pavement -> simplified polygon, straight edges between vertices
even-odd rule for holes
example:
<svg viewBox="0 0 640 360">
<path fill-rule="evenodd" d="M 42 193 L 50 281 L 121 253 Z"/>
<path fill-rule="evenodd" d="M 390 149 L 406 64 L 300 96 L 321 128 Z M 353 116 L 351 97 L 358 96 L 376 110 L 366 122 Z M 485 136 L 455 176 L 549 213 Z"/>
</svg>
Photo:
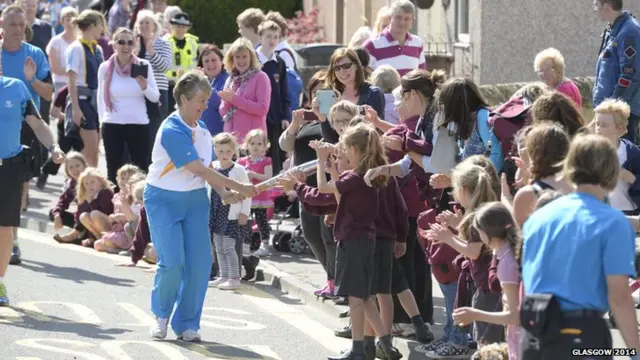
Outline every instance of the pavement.
<svg viewBox="0 0 640 360">
<path fill-rule="evenodd" d="M 120 312 L 120 316 L 126 318 L 118 304 L 119 299 L 136 299 L 139 309 L 148 309 L 148 296 L 152 280 L 150 276 L 141 275 L 139 271 L 132 271 L 94 263 L 87 263 L 85 268 L 79 268 L 79 275 L 70 269 L 85 261 L 75 255 L 79 249 L 96 254 L 98 252 L 71 245 L 61 245 L 60 249 L 50 237 L 55 233 L 52 225 L 48 220 L 48 211 L 55 203 L 64 183 L 63 177 L 59 175 L 50 177 L 45 190 L 40 190 L 35 187 L 35 181 L 31 183 L 29 208 L 22 216 L 22 227 L 29 230 L 19 232 L 19 236 L 24 248 L 25 263 L 30 274 L 28 282 L 33 282 L 32 278 L 40 273 L 50 273 L 52 269 L 58 273 L 46 275 L 42 280 L 44 287 L 37 286 L 39 295 L 24 293 L 24 299 L 22 285 L 17 291 L 18 301 L 30 301 L 34 299 L 52 301 L 68 301 L 72 300 L 84 305 L 93 304 L 92 311 L 100 311 L 106 316 Z M 310 341 L 298 341 L 302 330 L 291 324 L 287 325 L 269 315 L 272 309 L 268 308 L 264 312 L 253 316 L 268 318 L 273 330 L 265 329 L 256 332 L 257 339 L 261 339 L 260 335 L 265 334 L 277 344 L 271 345 L 281 359 L 301 360 L 322 359 L 347 345 L 344 341 L 333 336 L 330 329 L 345 325 L 347 321 L 338 319 L 338 314 L 348 309 L 343 306 L 337 306 L 331 301 L 324 301 L 313 295 L 313 291 L 325 285 L 326 279 L 323 269 L 310 252 L 299 254 L 274 251 L 271 255 L 262 259 L 259 266 L 257 280 L 252 286 L 243 285 L 242 295 L 233 297 L 227 294 L 208 296 L 208 301 L 220 305 L 228 302 L 231 309 L 239 309 L 243 311 L 256 308 L 252 299 L 257 298 L 270 299 L 264 301 L 276 307 L 288 306 L 326 326 L 321 332 L 325 337 L 311 337 L 322 344 L 312 351 L 305 344 Z M 433 330 L 437 337 L 441 335 L 444 318 L 443 297 L 438 285 L 433 290 L 435 309 Z M 394 343 L 407 359 L 426 359 L 423 355 L 412 350 L 418 343 L 407 339 L 395 338 Z M 111 341 L 123 341 L 130 338 L 131 332 L 135 332 L 134 338 L 141 336 L 146 340 L 146 329 L 127 330 L 123 327 L 121 332 L 106 337 Z M 226 330 L 216 332 L 212 339 L 219 341 L 228 340 L 232 344 L 239 344 L 245 340 L 244 334 L 230 337 Z M 85 326 L 74 331 L 65 331 L 57 327 L 46 327 L 43 331 L 52 334 L 60 331 L 82 336 L 81 331 L 93 332 L 100 336 L 100 330 Z M 23 267 L 11 267 L 8 279 L 18 284 L 25 284 L 19 278 L 26 275 Z M 279 223 L 272 219 L 272 229 L 293 230 L 297 224 L 295 220 L 286 219 Z M 235 354 L 217 357 L 223 359 L 241 359 L 262 358 Z M 623 347 L 620 333 L 616 330 L 612 330 L 615 347 Z M 128 260 L 118 255 L 98 254 L 98 257 L 118 261 Z M 41 343 L 30 343 L 32 349 L 46 350 L 52 347 Z M 74 276 L 88 276 L 90 270 L 92 280 L 78 283 Z M 124 288 L 128 288 L 129 295 L 121 297 L 109 295 L 111 291 L 124 294 Z M 113 356 L 117 359 L 140 359 L 148 357 L 133 357 L 119 353 L 121 357 Z M 38 327 L 38 323 L 32 323 L 20 329 L 40 332 L 29 328 Z M 106 173 L 104 157 L 101 156 L 99 169 Z M 46 245 L 31 247 L 32 238 Z M 227 312 L 237 319 L 242 313 L 233 310 Z M 57 287 L 67 284 L 70 288 L 59 293 Z M 0 360 L 12 358 L 3 356 L 4 345 L 0 350 Z M 289 345 L 278 351 L 280 340 Z M 0 333 L 4 333 L 2 322 L 3 318 L 0 311 Z M 106 274 L 110 274 L 119 279 L 120 283 L 110 279 Z M 300 350 L 301 357 L 293 356 L 296 349 Z M 23 357 L 15 359 L 34 360 L 37 358 Z M 25 337 L 9 335 L 13 339 L 20 339 Z M 201 359 L 192 354 L 187 359 Z M 88 343 L 77 347 L 91 348 Z M 13 344 L 8 349 L 21 349 Z M 139 347 L 127 345 L 126 350 Z M 85 357 L 87 359 L 103 359 L 100 357 Z M 297 342 L 295 347 L 290 346 L 292 340 Z M 261 295 L 246 292 L 258 291 Z M 106 300 L 96 304 L 96 299 Z M 49 253 L 51 247 L 55 248 L 55 256 L 53 250 Z M 303 322 L 308 321 L 304 318 L 299 319 Z M 79 283 L 84 286 L 75 288 Z M 137 295 L 133 298 L 131 291 Z M 265 339 L 266 345 L 271 343 Z M 59 344 L 75 344 L 62 342 Z"/>
</svg>

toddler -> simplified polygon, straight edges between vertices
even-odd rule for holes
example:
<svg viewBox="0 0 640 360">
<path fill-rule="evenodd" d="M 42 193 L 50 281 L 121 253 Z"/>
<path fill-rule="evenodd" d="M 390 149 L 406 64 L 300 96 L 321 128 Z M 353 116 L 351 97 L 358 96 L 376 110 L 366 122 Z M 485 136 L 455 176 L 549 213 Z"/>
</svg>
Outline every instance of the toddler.
<svg viewBox="0 0 640 360">
<path fill-rule="evenodd" d="M 272 159 L 264 155 L 270 146 L 266 135 L 262 129 L 253 129 L 245 137 L 243 147 L 249 156 L 238 158 L 237 164 L 245 168 L 249 178 L 254 185 L 269 179 L 273 176 Z M 266 256 L 270 254 L 269 244 L 270 234 L 270 229 L 268 221 L 268 211 L 274 209 L 273 192 L 268 190 L 262 192 L 253 198 L 251 204 L 251 211 L 259 228 L 261 241 L 261 247 L 254 252 L 254 256 Z"/>
<path fill-rule="evenodd" d="M 233 290 L 240 287 L 240 267 L 239 260 L 243 255 L 237 253 L 238 244 L 242 244 L 246 235 L 244 229 L 251 211 L 251 199 L 246 199 L 239 203 L 226 206 L 217 192 L 211 191 L 211 204 L 210 225 L 219 272 L 219 277 L 209 283 L 210 286 L 223 290 Z M 213 138 L 214 149 L 217 160 L 211 165 L 221 174 L 242 183 L 249 183 L 249 177 L 244 167 L 234 163 L 232 159 L 236 155 L 237 149 L 236 139 L 230 133 L 220 133 Z"/>
<path fill-rule="evenodd" d="M 70 233 L 63 235 L 56 234 L 53 238 L 57 241 L 63 243 L 73 242 L 81 239 L 86 231 L 82 224 L 78 222 L 76 216 L 68 210 L 71 204 L 76 198 L 78 178 L 87 167 L 86 161 L 83 155 L 77 152 L 73 151 L 68 153 L 64 168 L 66 177 L 65 185 L 56 205 L 50 212 L 49 216 L 51 221 L 53 221 L 55 230 L 58 231 L 64 226 L 74 229 Z"/>
<path fill-rule="evenodd" d="M 89 238 L 82 241 L 82 245 L 86 247 L 93 247 L 96 240 L 102 238 L 102 233 L 110 228 L 109 215 L 113 214 L 114 210 L 113 198 L 114 194 L 108 179 L 95 168 L 89 167 L 83 171 L 78 180 L 78 188 L 77 195 L 78 209 L 76 215 L 77 219 L 89 232 Z"/>
</svg>

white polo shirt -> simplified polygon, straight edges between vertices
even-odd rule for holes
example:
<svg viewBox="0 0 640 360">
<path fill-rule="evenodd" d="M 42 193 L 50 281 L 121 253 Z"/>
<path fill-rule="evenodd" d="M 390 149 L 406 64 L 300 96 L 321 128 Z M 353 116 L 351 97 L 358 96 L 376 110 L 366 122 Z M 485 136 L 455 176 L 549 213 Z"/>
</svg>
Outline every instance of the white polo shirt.
<svg viewBox="0 0 640 360">
<path fill-rule="evenodd" d="M 147 177 L 148 184 L 161 189 L 172 191 L 189 191 L 206 187 L 206 181 L 183 168 L 187 164 L 199 159 L 207 167 L 211 165 L 213 148 L 211 135 L 204 123 L 198 121 L 195 127 L 191 127 L 184 122 L 176 110 L 162 123 L 156 137 L 152 153 L 152 160 Z"/>
</svg>

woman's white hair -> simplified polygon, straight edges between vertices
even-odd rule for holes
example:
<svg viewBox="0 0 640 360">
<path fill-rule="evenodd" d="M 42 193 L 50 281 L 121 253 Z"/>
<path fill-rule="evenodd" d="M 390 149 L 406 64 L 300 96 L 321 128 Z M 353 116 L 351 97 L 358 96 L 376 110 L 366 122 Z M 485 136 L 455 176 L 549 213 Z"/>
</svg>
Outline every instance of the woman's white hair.
<svg viewBox="0 0 640 360">
<path fill-rule="evenodd" d="M 539 52 L 536 56 L 534 60 L 534 71 L 539 71 L 541 66 L 544 61 L 550 60 L 553 66 L 556 71 L 560 76 L 564 76 L 565 68 L 565 60 L 561 52 L 554 48 L 548 48 Z"/>
<path fill-rule="evenodd" d="M 162 27 L 160 23 L 158 23 L 157 19 L 154 13 L 150 10 L 145 9 L 138 12 L 135 25 L 136 32 L 139 33 L 139 29 L 140 23 L 142 20 L 147 19 L 152 22 L 155 26 L 155 29 L 154 36 L 158 36 L 160 35 L 160 31 Z"/>
<path fill-rule="evenodd" d="M 359 28 L 358 28 L 350 40 L 348 46 L 349 48 L 354 49 L 362 46 L 363 43 L 372 36 L 372 29 L 367 26 L 363 26 Z"/>
<path fill-rule="evenodd" d="M 169 26 L 171 19 L 177 14 L 182 12 L 181 8 L 177 6 L 169 6 L 165 8 L 164 14 L 165 26 Z"/>
</svg>

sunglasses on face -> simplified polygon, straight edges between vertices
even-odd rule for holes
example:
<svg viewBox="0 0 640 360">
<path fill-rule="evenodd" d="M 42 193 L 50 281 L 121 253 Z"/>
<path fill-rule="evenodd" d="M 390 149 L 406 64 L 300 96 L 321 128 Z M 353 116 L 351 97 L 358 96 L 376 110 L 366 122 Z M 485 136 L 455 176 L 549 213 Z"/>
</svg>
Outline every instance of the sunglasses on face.
<svg viewBox="0 0 640 360">
<path fill-rule="evenodd" d="M 118 45 L 125 46 L 123 45 L 133 46 L 134 42 L 133 40 L 125 40 L 121 39 L 116 42 Z"/>
<path fill-rule="evenodd" d="M 336 72 L 342 69 L 347 70 L 351 68 L 354 64 L 353 62 L 348 62 L 350 63 L 346 63 L 339 65 L 335 65 L 333 68 Z"/>
</svg>

